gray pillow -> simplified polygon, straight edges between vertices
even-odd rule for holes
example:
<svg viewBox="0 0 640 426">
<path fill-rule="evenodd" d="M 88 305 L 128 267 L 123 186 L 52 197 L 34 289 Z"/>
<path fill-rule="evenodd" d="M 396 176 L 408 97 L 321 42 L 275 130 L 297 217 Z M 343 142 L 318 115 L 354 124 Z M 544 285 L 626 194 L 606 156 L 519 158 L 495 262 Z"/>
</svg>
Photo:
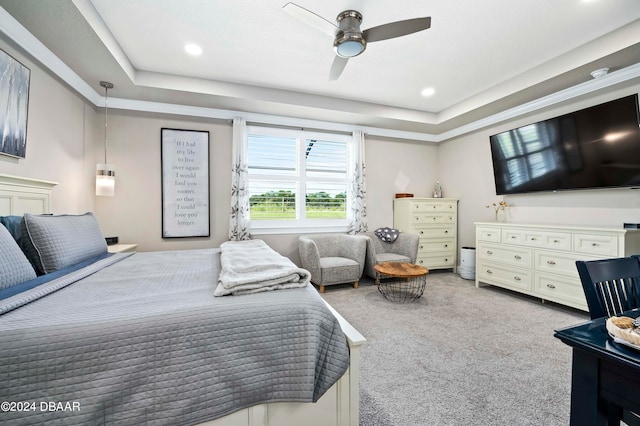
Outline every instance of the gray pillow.
<svg viewBox="0 0 640 426">
<path fill-rule="evenodd" d="M 36 274 L 33 268 L 13 237 L 4 225 L 0 225 L 0 290 L 28 280 L 36 278 Z"/>
<path fill-rule="evenodd" d="M 375 235 L 382 241 L 388 243 L 393 243 L 397 239 L 400 232 L 399 230 L 387 227 L 379 228 L 374 231 Z"/>
<path fill-rule="evenodd" d="M 24 214 L 21 229 L 21 243 L 24 252 L 38 274 L 50 273 L 108 252 L 106 242 L 92 213 L 86 213 L 82 215 L 40 215 Z"/>
</svg>

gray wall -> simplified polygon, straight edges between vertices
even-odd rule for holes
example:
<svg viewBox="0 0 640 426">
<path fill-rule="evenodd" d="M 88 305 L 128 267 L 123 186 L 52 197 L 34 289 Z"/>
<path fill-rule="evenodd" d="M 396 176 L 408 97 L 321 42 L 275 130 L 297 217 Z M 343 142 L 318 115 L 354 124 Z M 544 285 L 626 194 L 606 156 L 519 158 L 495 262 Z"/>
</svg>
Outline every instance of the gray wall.
<svg viewBox="0 0 640 426">
<path fill-rule="evenodd" d="M 54 213 L 94 211 L 94 189 L 87 184 L 95 174 L 94 143 L 96 111 L 90 104 L 51 75 L 0 38 L 0 47 L 31 70 L 30 83 L 26 154 L 24 160 L 0 155 L 0 173 L 60 182 L 53 190 L 51 208 Z"/>
<path fill-rule="evenodd" d="M 109 110 L 109 161 L 116 166 L 116 197 L 96 197 L 96 214 L 105 235 L 119 235 L 121 242 L 138 242 L 140 251 L 148 251 L 215 247 L 227 239 L 228 231 L 231 177 L 232 125 L 228 122 L 125 111 Z M 161 127 L 210 131 L 210 145 L 211 238 L 195 238 L 161 239 L 160 131 Z M 437 164 L 437 146 L 433 144 L 366 137 L 366 149 L 368 221 L 370 228 L 393 225 L 392 200 L 396 192 L 412 192 L 418 195 L 427 195 L 435 183 Z M 297 261 L 297 235 L 283 234 L 279 235 L 257 235 L 279 252 Z M 99 113 L 96 117 L 96 127 L 103 122 L 103 116 Z M 97 151 L 101 149 L 101 139 L 97 138 Z"/>
<path fill-rule="evenodd" d="M 52 209 L 53 213 L 81 213 L 94 210 L 104 235 L 118 235 L 122 242 L 138 243 L 141 251 L 214 247 L 226 240 L 228 226 L 232 129 L 230 122 L 109 109 L 109 161 L 117 167 L 116 197 L 94 197 L 95 164 L 103 161 L 104 115 L 71 89 L 0 38 L 0 47 L 31 69 L 31 78 L 26 159 L 17 159 L 0 155 L 0 173 L 9 174 L 60 182 L 53 192 Z M 430 196 L 436 179 L 442 183 L 444 197 L 459 198 L 459 246 L 474 245 L 474 221 L 493 220 L 493 213 L 484 206 L 500 199 L 495 194 L 488 139 L 491 134 L 638 92 L 640 83 L 623 89 L 611 90 L 471 133 L 437 144 L 366 136 L 367 198 L 369 228 L 391 226 L 393 222 L 392 203 L 395 192 L 409 192 L 419 196 Z M 162 240 L 161 232 L 160 132 L 162 127 L 210 131 L 211 237 Z M 510 196 L 504 198 L 514 206 L 509 209 L 509 221 L 518 222 L 599 225 L 619 227 L 624 222 L 640 222 L 640 190 L 598 190 Z M 297 261 L 297 235 L 259 235 L 280 253 Z"/>
<path fill-rule="evenodd" d="M 640 83 L 623 89 L 609 90 L 560 106 L 486 128 L 476 132 L 458 137 L 439 144 L 439 159 L 438 166 L 443 185 L 449 190 L 447 196 L 459 197 L 459 246 L 473 246 L 475 242 L 475 232 L 474 221 L 494 221 L 494 212 L 484 206 L 503 199 L 512 206 L 508 208 L 507 220 L 512 222 L 529 223 L 576 225 L 593 225 L 622 228 L 624 222 L 640 223 L 640 190 L 628 189 L 612 189 L 567 191 L 514 195 L 500 197 L 496 196 L 489 142 L 490 135 L 632 94 L 640 92 Z"/>
</svg>

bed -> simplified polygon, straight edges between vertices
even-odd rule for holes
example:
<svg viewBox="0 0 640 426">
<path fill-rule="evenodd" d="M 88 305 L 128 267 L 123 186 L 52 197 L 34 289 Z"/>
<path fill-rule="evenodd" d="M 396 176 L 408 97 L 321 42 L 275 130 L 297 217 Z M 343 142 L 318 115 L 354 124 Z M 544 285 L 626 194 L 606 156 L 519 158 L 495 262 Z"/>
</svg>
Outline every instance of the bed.
<svg viewBox="0 0 640 426">
<path fill-rule="evenodd" d="M 77 269 L 73 253 L 62 256 L 56 251 L 69 251 L 56 244 L 47 258 L 40 247 L 43 273 L 55 279 L 2 298 L 0 302 L 0 395 L 12 404 L 0 418 L 13 424 L 44 422 L 51 424 L 144 424 L 269 425 L 359 425 L 359 350 L 365 339 L 322 299 L 311 286 L 224 297 L 213 296 L 226 251 L 223 246 L 214 249 L 99 255 Z M 30 233 L 62 228 L 50 227 L 52 218 L 32 217 L 29 213 L 49 213 L 51 187 L 56 183 L 0 175 L 0 216 L 26 215 Z M 96 231 L 93 216 L 73 215 L 73 226 L 81 225 L 83 235 Z M 81 253 L 103 250 L 94 237 L 94 244 Z"/>
</svg>

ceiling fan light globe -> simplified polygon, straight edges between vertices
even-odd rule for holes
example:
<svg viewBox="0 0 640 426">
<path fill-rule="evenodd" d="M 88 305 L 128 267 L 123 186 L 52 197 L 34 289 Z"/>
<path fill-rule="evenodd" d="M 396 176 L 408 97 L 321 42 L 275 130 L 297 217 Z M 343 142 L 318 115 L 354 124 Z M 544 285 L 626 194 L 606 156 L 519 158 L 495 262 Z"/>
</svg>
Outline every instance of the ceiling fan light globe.
<svg viewBox="0 0 640 426">
<path fill-rule="evenodd" d="M 334 43 L 334 50 L 337 55 L 341 57 L 348 58 L 354 57 L 359 55 L 365 50 L 366 46 L 366 42 L 363 38 L 358 35 L 352 35 L 354 36 L 346 35 L 338 36 Z"/>
</svg>

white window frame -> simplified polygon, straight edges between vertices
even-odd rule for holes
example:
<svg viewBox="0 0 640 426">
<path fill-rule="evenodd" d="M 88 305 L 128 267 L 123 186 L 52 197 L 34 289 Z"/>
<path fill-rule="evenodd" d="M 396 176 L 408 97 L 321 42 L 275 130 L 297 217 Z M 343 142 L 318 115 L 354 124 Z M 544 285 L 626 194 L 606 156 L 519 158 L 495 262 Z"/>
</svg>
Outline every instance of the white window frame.
<svg viewBox="0 0 640 426">
<path fill-rule="evenodd" d="M 347 150 L 346 197 L 346 209 L 347 217 L 343 219 L 303 219 L 299 217 L 295 219 L 277 220 L 249 220 L 250 233 L 254 235 L 269 234 L 289 234 L 335 232 L 347 232 L 351 214 L 350 207 L 350 196 L 348 186 L 352 179 L 350 166 L 353 153 L 353 139 L 351 135 L 327 132 L 317 132 L 305 130 L 274 128 L 252 125 L 247 127 L 247 138 L 251 135 L 257 135 L 272 136 L 297 139 L 297 171 L 303 170 L 304 164 L 304 150 L 301 142 L 311 139 L 328 140 L 347 143 Z M 296 195 L 296 210 L 298 214 L 305 211 L 305 195 L 307 179 L 304 173 L 296 177 L 297 182 Z M 291 181 L 291 177 L 283 177 L 282 181 Z"/>
</svg>

